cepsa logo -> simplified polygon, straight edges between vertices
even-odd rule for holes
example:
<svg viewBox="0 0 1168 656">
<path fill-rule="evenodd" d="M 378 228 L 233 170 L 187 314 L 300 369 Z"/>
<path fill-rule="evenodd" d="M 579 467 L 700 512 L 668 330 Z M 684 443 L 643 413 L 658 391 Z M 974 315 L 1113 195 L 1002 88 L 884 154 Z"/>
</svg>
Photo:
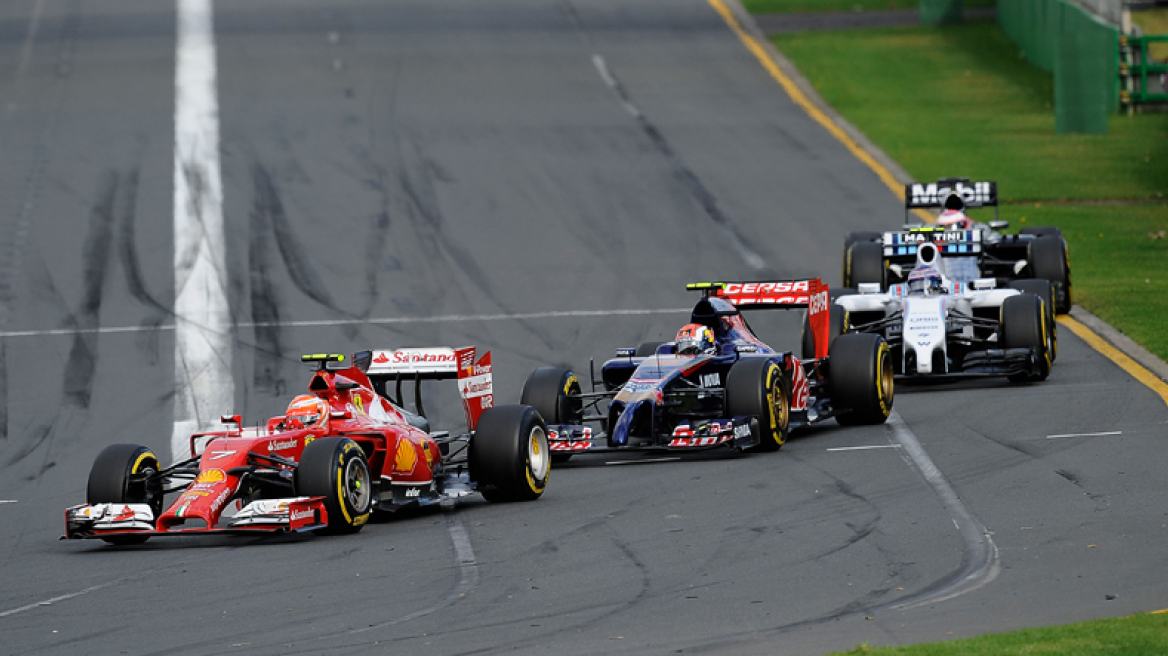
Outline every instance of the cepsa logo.
<svg viewBox="0 0 1168 656">
<path fill-rule="evenodd" d="M 204 471 L 199 474 L 195 481 L 196 484 L 211 484 L 224 481 L 226 477 L 224 472 L 219 469 L 210 469 Z"/>
<path fill-rule="evenodd" d="M 748 294 L 788 293 L 810 292 L 810 281 L 786 281 L 751 283 L 727 283 L 722 291 L 726 295 Z"/>
</svg>

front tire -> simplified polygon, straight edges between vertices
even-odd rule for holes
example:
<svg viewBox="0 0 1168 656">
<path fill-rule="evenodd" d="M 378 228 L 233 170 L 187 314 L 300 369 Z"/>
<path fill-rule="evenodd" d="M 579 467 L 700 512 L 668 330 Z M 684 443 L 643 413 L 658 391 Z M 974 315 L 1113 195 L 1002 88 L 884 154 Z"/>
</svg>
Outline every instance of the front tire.
<svg viewBox="0 0 1168 656">
<path fill-rule="evenodd" d="M 1045 325 L 1047 312 L 1041 298 L 1033 294 L 1024 294 L 1006 298 L 1001 308 L 1000 327 L 1003 348 L 1031 348 L 1038 349 L 1039 357 L 1039 371 L 1035 374 L 1016 374 L 1009 377 L 1012 382 L 1038 382 L 1046 379 L 1049 375 L 1052 363 L 1049 346 L 1049 333 Z"/>
<path fill-rule="evenodd" d="M 570 395 L 579 395 L 582 390 L 578 379 L 575 374 L 566 369 L 551 367 L 542 367 L 533 372 L 525 382 L 521 395 L 520 404 L 530 406 L 536 409 L 547 424 L 556 425 L 572 424 L 577 425 L 582 423 L 583 411 L 582 401 L 578 398 L 571 398 Z M 552 464 L 565 463 L 573 455 L 569 453 L 551 453 Z"/>
<path fill-rule="evenodd" d="M 133 444 L 114 444 L 103 449 L 94 461 L 87 483 L 87 504 L 108 503 L 149 504 L 155 519 L 162 513 L 163 493 L 162 481 L 154 476 L 161 468 L 158 458 L 147 447 Z M 148 540 L 148 536 L 130 535 L 102 537 L 107 543 L 121 545 L 141 544 Z"/>
<path fill-rule="evenodd" d="M 1053 286 L 1048 280 L 1040 279 L 1025 279 L 1008 282 L 1009 288 L 1016 289 L 1024 293 L 1029 293 L 1037 295 L 1043 300 L 1046 312 L 1045 317 L 1048 345 L 1050 352 L 1050 359 L 1052 363 L 1057 359 L 1058 348 L 1057 333 L 1057 323 L 1055 319 L 1055 296 Z"/>
<path fill-rule="evenodd" d="M 832 303 L 829 307 L 828 349 L 835 338 L 847 332 L 849 317 L 848 311 L 840 305 Z M 815 351 L 812 331 L 810 325 L 809 313 L 805 312 L 803 321 L 801 354 L 803 360 L 811 360 L 815 358 Z"/>
<path fill-rule="evenodd" d="M 550 452 L 547 436 L 547 426 L 537 410 L 528 405 L 506 405 L 488 409 L 480 417 L 476 431 L 470 441 L 468 462 L 470 478 L 476 483 L 481 494 L 489 501 L 528 501 L 538 499 L 546 489 L 551 467 Z"/>
<path fill-rule="evenodd" d="M 760 434 L 760 444 L 754 448 L 760 451 L 777 451 L 786 441 L 789 434 L 790 412 L 790 384 L 776 361 L 762 358 L 741 359 L 731 367 L 727 375 L 725 390 L 726 414 L 730 417 L 744 415 L 757 417 Z"/>
<path fill-rule="evenodd" d="M 879 283 L 881 291 L 886 289 L 885 269 L 882 243 L 862 241 L 853 244 L 847 249 L 845 262 L 843 287 L 858 288 L 861 283 Z"/>
<path fill-rule="evenodd" d="M 324 497 L 324 504 L 328 516 L 327 527 L 319 532 L 331 534 L 355 533 L 361 529 L 370 518 L 373 502 L 373 489 L 371 476 L 365 454 L 359 445 L 351 439 L 342 437 L 328 437 L 315 440 L 305 447 L 294 476 L 295 491 L 301 496 Z"/>
<path fill-rule="evenodd" d="M 829 361 L 833 404 L 837 409 L 845 411 L 835 417 L 840 425 L 880 424 L 887 420 L 892 408 L 894 392 L 892 361 L 888 344 L 881 336 L 870 333 L 853 333 L 840 336 L 832 344 Z"/>
</svg>

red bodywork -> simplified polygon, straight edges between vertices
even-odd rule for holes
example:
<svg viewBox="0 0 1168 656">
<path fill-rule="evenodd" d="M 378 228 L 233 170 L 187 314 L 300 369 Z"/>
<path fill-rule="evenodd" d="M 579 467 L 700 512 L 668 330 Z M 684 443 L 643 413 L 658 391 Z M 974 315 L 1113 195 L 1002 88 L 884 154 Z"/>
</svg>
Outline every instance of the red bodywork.
<svg viewBox="0 0 1168 656">
<path fill-rule="evenodd" d="M 226 510 L 235 498 L 243 500 L 247 491 L 239 489 L 242 477 L 257 465 L 272 470 L 288 469 L 288 480 L 305 447 L 314 440 L 338 435 L 355 441 L 364 451 L 371 475 L 384 491 L 392 486 L 430 486 L 442 457 L 439 445 L 428 433 L 409 424 L 403 412 L 378 394 L 366 373 L 355 366 L 340 370 L 320 369 L 314 373 L 308 391 L 326 401 L 331 412 L 315 427 L 288 426 L 285 416 L 272 417 L 265 427 L 242 428 L 240 416 L 223 416 L 228 430 L 196 433 L 190 439 L 191 458 L 198 456 L 198 476 L 156 520 L 154 530 L 130 529 L 94 529 L 66 537 L 97 537 L 131 533 L 149 536 L 217 532 L 296 530 L 322 527 L 328 522 L 322 496 L 287 501 L 288 523 L 280 526 L 262 525 L 216 528 Z M 476 362 L 474 346 L 453 350 L 458 370 L 450 362 L 450 377 L 457 377 L 471 432 L 482 410 L 492 405 L 493 395 L 490 383 L 490 352 Z M 84 504 L 66 510 L 67 526 L 71 512 L 88 507 Z M 134 514 L 128 505 L 120 512 Z"/>
</svg>

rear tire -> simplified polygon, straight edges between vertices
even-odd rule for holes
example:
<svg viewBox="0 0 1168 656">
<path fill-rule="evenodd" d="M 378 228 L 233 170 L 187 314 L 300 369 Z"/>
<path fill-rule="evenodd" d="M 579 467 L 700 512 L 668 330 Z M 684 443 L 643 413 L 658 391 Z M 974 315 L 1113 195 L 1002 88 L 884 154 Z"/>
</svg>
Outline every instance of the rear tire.
<svg viewBox="0 0 1168 656">
<path fill-rule="evenodd" d="M 878 283 L 882 291 L 886 288 L 885 277 L 885 268 L 883 256 L 883 244 L 876 242 L 865 242 L 861 241 L 850 246 L 846 252 L 843 287 L 856 288 L 863 283 Z"/>
<path fill-rule="evenodd" d="M 1064 314 L 1069 312 L 1073 303 L 1069 262 L 1065 241 L 1061 237 L 1051 236 L 1041 236 L 1030 241 L 1028 248 L 1028 260 L 1034 277 L 1050 281 L 1054 287 L 1055 303 L 1055 313 Z"/>
<path fill-rule="evenodd" d="M 570 394 L 580 394 L 582 390 L 578 378 L 569 370 L 552 367 L 542 367 L 533 372 L 525 382 L 519 403 L 534 407 L 548 425 L 582 424 L 583 404 L 579 398 L 569 398 Z M 572 454 L 551 452 L 551 460 L 553 464 L 563 463 L 570 459 Z"/>
<path fill-rule="evenodd" d="M 761 443 L 753 449 L 761 451 L 777 451 L 786 441 L 789 434 L 790 412 L 790 384 L 778 363 L 773 360 L 761 358 L 741 359 L 732 366 L 727 375 L 725 391 L 726 413 L 729 417 L 744 415 L 757 417 Z"/>
<path fill-rule="evenodd" d="M 163 488 L 161 480 L 150 476 L 161 470 L 158 458 L 146 447 L 133 444 L 114 444 L 103 449 L 94 461 L 87 483 L 87 504 L 108 503 L 132 503 L 149 505 L 156 520 L 162 512 Z M 121 535 L 101 538 L 108 543 L 119 545 L 131 545 L 145 543 L 150 536 L 140 535 Z"/>
<path fill-rule="evenodd" d="M 537 500 L 545 490 L 551 469 L 550 451 L 547 438 L 547 427 L 539 412 L 527 405 L 506 405 L 488 409 L 481 415 L 475 432 L 470 441 L 468 462 L 470 478 L 477 483 L 479 492 L 490 502 Z"/>
<path fill-rule="evenodd" d="M 365 454 L 359 445 L 351 439 L 342 437 L 327 437 L 312 441 L 304 449 L 294 476 L 294 486 L 297 494 L 302 496 L 323 497 L 327 516 L 327 528 L 318 531 L 327 534 L 355 533 L 363 527 L 370 517 L 373 504 L 373 488 L 371 476 Z"/>
<path fill-rule="evenodd" d="M 870 333 L 853 333 L 839 336 L 832 345 L 829 359 L 833 407 L 844 412 L 835 418 L 842 425 L 879 424 L 885 422 L 892 410 L 894 391 L 892 361 L 888 344 L 881 336 Z"/>
<path fill-rule="evenodd" d="M 1048 332 L 1045 325 L 1047 313 L 1042 298 L 1033 294 L 1023 294 L 1006 298 L 1002 305 L 1000 329 L 1003 348 L 1035 348 L 1039 350 L 1039 371 L 1036 375 L 1018 374 L 1008 377 L 1012 382 L 1036 382 L 1044 380 L 1048 377 L 1052 363 L 1048 346 Z"/>
<path fill-rule="evenodd" d="M 1043 300 L 1046 313 L 1046 327 L 1048 334 L 1048 347 L 1050 351 L 1050 359 L 1052 363 L 1057 359 L 1058 348 L 1057 333 L 1057 325 L 1054 312 L 1055 302 L 1053 285 L 1048 280 L 1042 279 L 1013 280 L 1008 283 L 1009 288 L 1016 289 L 1024 293 L 1029 293 L 1037 295 Z"/>
</svg>

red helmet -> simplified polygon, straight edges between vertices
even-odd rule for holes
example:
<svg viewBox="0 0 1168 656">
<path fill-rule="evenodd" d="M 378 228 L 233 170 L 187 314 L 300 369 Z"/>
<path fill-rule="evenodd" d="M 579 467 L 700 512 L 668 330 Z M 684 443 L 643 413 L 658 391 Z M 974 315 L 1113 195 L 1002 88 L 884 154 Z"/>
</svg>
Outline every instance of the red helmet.
<svg viewBox="0 0 1168 656">
<path fill-rule="evenodd" d="M 289 405 L 285 414 L 286 420 L 294 420 L 306 427 L 311 427 L 322 423 L 327 416 L 329 408 L 326 401 L 314 395 L 307 394 L 295 397 Z"/>
<path fill-rule="evenodd" d="M 714 354 L 716 347 L 714 333 L 710 328 L 700 324 L 688 324 L 679 330 L 676 337 L 676 352 L 680 355 Z"/>
</svg>

